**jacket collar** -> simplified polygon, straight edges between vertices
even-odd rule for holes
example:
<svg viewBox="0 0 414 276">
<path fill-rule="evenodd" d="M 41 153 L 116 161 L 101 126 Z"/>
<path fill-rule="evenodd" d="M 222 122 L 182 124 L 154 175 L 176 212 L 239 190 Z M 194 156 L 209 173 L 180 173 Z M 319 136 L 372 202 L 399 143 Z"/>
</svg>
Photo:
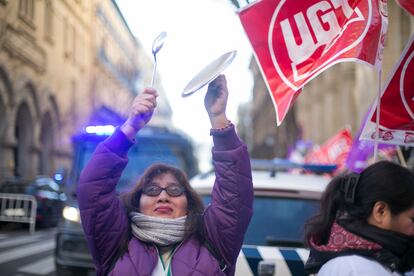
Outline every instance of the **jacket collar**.
<svg viewBox="0 0 414 276">
<path fill-rule="evenodd" d="M 414 239 L 405 235 L 391 231 L 381 229 L 371 225 L 365 224 L 349 219 L 341 219 L 333 223 L 330 236 L 326 244 L 317 244 L 312 238 L 308 241 L 311 248 L 310 255 L 305 267 L 308 272 L 313 273 L 317 272 L 324 263 L 336 257 L 348 255 L 361 255 L 375 260 L 387 266 L 393 271 L 405 272 L 414 268 Z"/>
<path fill-rule="evenodd" d="M 347 230 L 335 221 L 332 226 L 330 236 L 326 244 L 317 244 L 312 237 L 310 243 L 311 247 L 318 251 L 331 252 L 338 252 L 350 250 L 379 250 L 383 247 L 376 242 L 370 241 Z"/>
<path fill-rule="evenodd" d="M 363 224 L 354 220 L 346 219 L 342 219 L 337 222 L 350 232 L 355 233 L 359 236 L 375 242 L 381 245 L 384 249 L 388 250 L 392 253 L 401 258 L 413 244 L 413 239 L 406 235 L 396 232 L 379 228 L 372 225 L 367 224 Z"/>
</svg>

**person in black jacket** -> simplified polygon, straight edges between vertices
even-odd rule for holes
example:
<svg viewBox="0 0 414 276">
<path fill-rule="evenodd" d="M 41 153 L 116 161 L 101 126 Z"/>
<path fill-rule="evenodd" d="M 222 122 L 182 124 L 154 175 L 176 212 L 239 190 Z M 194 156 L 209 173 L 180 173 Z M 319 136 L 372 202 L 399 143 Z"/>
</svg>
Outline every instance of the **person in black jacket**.
<svg viewBox="0 0 414 276">
<path fill-rule="evenodd" d="M 348 173 L 335 177 L 326 188 L 321 200 L 321 207 L 319 213 L 309 219 L 305 226 L 306 240 L 310 248 L 310 255 L 306 263 L 305 268 L 308 273 L 318 273 L 318 275 L 399 275 L 413 270 L 414 266 L 414 174 L 410 170 L 388 161 L 381 161 L 370 166 L 359 174 L 353 173 Z"/>
</svg>

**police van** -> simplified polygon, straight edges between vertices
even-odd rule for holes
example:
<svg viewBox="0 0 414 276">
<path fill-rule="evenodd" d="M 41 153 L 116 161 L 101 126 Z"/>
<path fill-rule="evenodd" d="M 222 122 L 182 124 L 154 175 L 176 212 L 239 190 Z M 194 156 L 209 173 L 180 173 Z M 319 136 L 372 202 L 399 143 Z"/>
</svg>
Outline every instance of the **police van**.
<svg viewBox="0 0 414 276">
<path fill-rule="evenodd" d="M 87 126 L 83 132 L 73 137 L 73 162 L 71 171 L 65 185 L 69 191 L 67 191 L 68 197 L 67 203 L 63 210 L 62 218 L 59 223 L 56 236 L 55 262 L 57 275 L 95 275 L 91 256 L 89 252 L 81 224 L 79 211 L 75 193 L 80 174 L 83 169 L 90 158 L 97 145 L 112 134 L 115 129 L 112 125 Z M 185 135 L 176 131 L 162 127 L 151 126 L 147 125 L 136 135 L 136 142 L 128 153 L 129 162 L 124 171 L 116 188 L 118 193 L 121 193 L 134 185 L 147 167 L 156 162 L 162 162 L 179 168 L 185 171 L 190 178 L 198 173 L 198 162 L 194 155 L 194 148 L 189 138 Z"/>
<path fill-rule="evenodd" d="M 262 276 L 275 275 L 279 276 L 294 275 L 307 275 L 304 270 L 304 265 L 309 253 L 304 247 L 304 234 L 303 230 L 304 222 L 318 210 L 320 198 L 330 179 L 329 173 L 336 169 L 334 165 L 320 165 L 299 164 L 279 159 L 272 160 L 252 160 L 252 172 L 254 192 L 253 215 L 246 233 L 243 246 L 238 258 L 236 269 L 236 275 L 243 276 L 258 275 Z M 215 177 L 214 172 L 198 175 L 191 179 L 190 184 L 202 197 L 205 204 L 209 204 L 211 200 L 210 196 Z M 293 173 L 292 170 L 306 171 L 307 173 Z"/>
</svg>

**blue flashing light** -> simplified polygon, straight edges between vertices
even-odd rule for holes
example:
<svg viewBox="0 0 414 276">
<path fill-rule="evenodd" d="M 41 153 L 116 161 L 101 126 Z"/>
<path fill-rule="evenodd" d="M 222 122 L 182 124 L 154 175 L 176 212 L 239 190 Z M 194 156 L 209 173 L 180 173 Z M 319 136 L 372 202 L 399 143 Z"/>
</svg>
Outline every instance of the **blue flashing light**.
<svg viewBox="0 0 414 276">
<path fill-rule="evenodd" d="M 87 126 L 85 129 L 86 133 L 100 135 L 110 135 L 115 131 L 115 127 L 112 125 L 97 125 L 95 126 Z"/>
<path fill-rule="evenodd" d="M 63 179 L 63 175 L 59 173 L 57 173 L 54 175 L 54 179 L 57 181 L 62 181 Z"/>
</svg>

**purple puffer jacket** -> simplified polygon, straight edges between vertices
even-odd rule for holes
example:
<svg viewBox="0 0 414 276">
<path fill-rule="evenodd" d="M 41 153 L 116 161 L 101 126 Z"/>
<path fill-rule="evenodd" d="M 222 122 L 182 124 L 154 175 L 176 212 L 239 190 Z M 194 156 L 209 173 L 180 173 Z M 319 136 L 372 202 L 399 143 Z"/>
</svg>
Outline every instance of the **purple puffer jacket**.
<svg viewBox="0 0 414 276">
<path fill-rule="evenodd" d="M 253 193 L 250 162 L 246 146 L 241 142 L 232 126 L 224 130 L 212 131 L 214 147 L 212 151 L 216 175 L 216 179 L 212 195 L 212 202 L 206 209 L 203 216 L 207 237 L 213 246 L 224 259 L 228 267 L 224 273 L 220 270 L 218 262 L 204 245 L 200 244 L 198 240 L 193 237 L 183 241 L 179 246 L 173 256 L 171 263 L 172 275 L 178 276 L 195 275 L 234 275 L 236 262 L 252 212 Z M 122 238 L 130 225 L 126 211 L 115 193 L 115 187 L 127 162 L 127 153 L 132 144 L 122 132 L 117 130 L 114 134 L 98 146 L 90 161 L 82 173 L 77 193 L 83 227 L 98 275 L 151 275 L 158 261 L 158 253 L 154 245 L 144 243 L 133 236 L 128 245 L 128 250 L 116 263 L 114 268 L 109 272 L 111 261 L 115 254 Z"/>
</svg>

